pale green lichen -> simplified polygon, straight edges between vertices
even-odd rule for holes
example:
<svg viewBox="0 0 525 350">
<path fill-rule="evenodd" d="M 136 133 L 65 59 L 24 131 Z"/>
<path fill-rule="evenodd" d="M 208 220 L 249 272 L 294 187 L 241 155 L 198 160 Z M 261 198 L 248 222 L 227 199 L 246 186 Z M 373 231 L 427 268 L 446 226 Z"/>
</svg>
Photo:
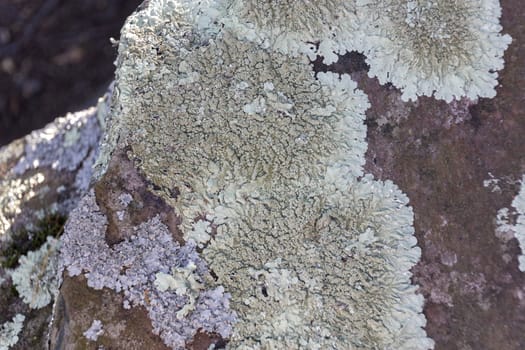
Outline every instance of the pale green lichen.
<svg viewBox="0 0 525 350">
<path fill-rule="evenodd" d="M 138 78 L 147 83 L 147 91 L 131 92 L 124 115 L 119 119 L 121 134 L 130 146 L 129 156 L 140 161 L 139 168 L 158 185 L 167 188 L 177 188 L 178 198 L 167 198 L 168 202 L 176 207 L 182 216 L 184 233 L 191 231 L 194 219 L 209 209 L 232 200 L 247 200 L 262 191 L 278 192 L 283 180 L 305 184 L 325 176 L 328 163 L 340 168 L 350 177 L 361 175 L 366 148 L 365 137 L 364 112 L 369 105 L 366 97 L 347 75 L 340 79 L 334 73 L 321 73 L 317 81 L 306 59 L 290 60 L 286 55 L 262 50 L 254 45 L 235 40 L 226 32 L 221 39 L 202 45 L 198 36 L 188 29 L 178 48 L 159 41 L 160 38 L 144 33 L 144 40 L 164 51 L 165 59 L 138 52 L 121 66 L 119 86 L 125 84 L 133 85 Z M 145 76 L 140 67 L 157 67 Z M 192 84 L 185 81 L 189 74 L 193 74 Z"/>
<path fill-rule="evenodd" d="M 0 350 L 8 350 L 19 341 L 19 333 L 22 331 L 24 319 L 25 321 L 25 316 L 21 314 L 16 314 L 14 318 L 13 318 L 11 322 L 6 322 L 0 326 Z"/>
<path fill-rule="evenodd" d="M 256 42 L 242 41 L 230 27 L 203 35 L 199 30 L 199 11 L 169 11 L 172 1 L 151 0 L 147 10 L 128 21 L 121 40 L 114 122 L 110 127 L 115 139 L 114 147 L 123 148 L 160 195 L 173 206 L 182 220 L 180 227 L 189 244 L 201 243 L 202 253 L 215 274 L 217 285 L 224 285 L 232 295 L 231 304 L 238 317 L 228 346 L 233 349 L 312 349 L 335 348 L 428 349 L 434 346 L 424 332 L 423 298 L 410 283 L 410 269 L 419 258 L 408 199 L 390 182 L 380 182 L 363 175 L 364 154 L 366 150 L 364 116 L 369 101 L 347 74 L 320 73 L 315 77 L 307 58 L 301 55 L 294 58 L 277 50 L 265 49 Z M 156 292 L 175 290 L 185 296 L 200 288 L 183 264 L 170 273 L 164 271 L 156 275 Z M 192 14 L 184 20 L 184 13 Z"/>
<path fill-rule="evenodd" d="M 520 271 L 525 272 L 525 176 L 524 174 L 520 182 L 521 187 L 519 192 L 513 200 L 511 210 L 508 208 L 501 208 L 498 212 L 496 219 L 496 235 L 502 238 L 506 241 L 505 237 L 507 232 L 511 233 L 517 240 L 522 253 L 518 257 L 518 267 Z M 515 222 L 511 222 L 511 214 L 516 217 Z"/>
<path fill-rule="evenodd" d="M 154 284 L 157 289 L 162 292 L 169 290 L 174 290 L 177 295 L 187 297 L 188 301 L 181 310 L 177 311 L 177 318 L 181 319 L 185 317 L 195 309 L 196 302 L 201 291 L 205 289 L 204 283 L 198 281 L 199 277 L 196 272 L 197 267 L 191 260 L 185 267 L 173 267 L 170 275 L 163 272 L 160 272 L 155 275 L 155 280 Z"/>
<path fill-rule="evenodd" d="M 58 253 L 59 241 L 49 235 L 46 242 L 38 250 L 29 252 L 18 260 L 20 264 L 16 269 L 8 272 L 10 275 L 18 293 L 25 303 L 26 303 L 32 308 L 38 309 L 47 306 L 53 299 L 58 292 L 59 281 L 58 270 Z"/>
<path fill-rule="evenodd" d="M 227 0 L 218 2 L 217 8 L 222 9 L 222 14 L 217 20 L 234 33 L 238 38 L 251 41 L 267 48 L 295 56 L 301 53 L 306 54 L 313 59 L 317 53 L 323 56 L 327 65 L 338 60 L 337 54 L 343 54 L 351 47 L 351 43 L 355 33 L 359 30 L 355 13 L 355 1 L 329 0 L 316 1 L 296 0 L 271 0 L 267 1 L 247 0 Z"/>
<path fill-rule="evenodd" d="M 519 261 L 519 269 L 525 273 L 525 209 L 525 174 L 521 181 L 521 188 L 519 193 L 512 202 L 512 206 L 516 209 L 518 216 L 516 220 L 516 224 L 514 226 L 515 236 L 519 243 L 522 252 L 518 259 Z"/>
<path fill-rule="evenodd" d="M 338 60 L 338 55 L 354 50 L 364 52 L 370 65 L 370 76 L 376 76 L 382 84 L 391 82 L 403 91 L 402 100 L 416 99 L 420 95 L 432 96 L 448 101 L 465 96 L 471 99 L 494 96 L 497 83 L 497 70 L 503 68 L 503 53 L 511 41 L 510 35 L 500 35 L 501 27 L 499 20 L 501 9 L 497 0 L 467 0 L 463 1 L 447 0 L 357 0 L 349 1 L 327 0 L 320 1 L 274 0 L 265 1 L 217 0 L 208 5 L 215 10 L 215 21 L 232 31 L 239 39 L 251 41 L 263 47 L 295 56 L 300 53 L 307 54 L 312 60 L 317 55 L 323 56 L 325 63 L 329 64 Z"/>
<path fill-rule="evenodd" d="M 402 96 L 404 100 L 415 100 L 419 95 L 433 96 L 448 102 L 465 96 L 473 100 L 479 97 L 495 97 L 498 73 L 496 71 L 503 68 L 503 54 L 511 41 L 510 36 L 500 34 L 502 28 L 498 21 L 502 11 L 497 0 L 387 0 L 357 0 L 359 17 L 361 22 L 360 37 L 355 48 L 364 52 L 370 65 L 369 76 L 376 76 L 382 84 L 391 82 L 403 92 Z"/>
<path fill-rule="evenodd" d="M 418 260 L 420 252 L 413 234 L 411 209 L 406 206 L 407 198 L 391 182 L 381 183 L 367 177 L 343 190 L 336 190 L 328 184 L 322 188 L 305 190 L 302 197 L 296 197 L 299 188 L 284 190 L 279 198 L 267 199 L 262 196 L 233 209 L 239 215 L 218 226 L 217 236 L 204 251 L 204 255 L 219 278 L 218 282 L 232 292 L 232 306 L 243 320 L 236 326 L 230 343 L 232 347 L 241 349 L 306 348 L 311 349 L 340 348 L 429 349 L 434 344 L 424 334 L 425 317 L 417 311 L 422 307 L 423 297 L 414 293 L 416 287 L 410 285 L 410 269 Z"/>
<path fill-rule="evenodd" d="M 211 238 L 212 228 L 210 222 L 205 220 L 200 220 L 192 224 L 192 229 L 184 234 L 184 239 L 186 240 L 193 239 L 201 249 Z"/>
</svg>

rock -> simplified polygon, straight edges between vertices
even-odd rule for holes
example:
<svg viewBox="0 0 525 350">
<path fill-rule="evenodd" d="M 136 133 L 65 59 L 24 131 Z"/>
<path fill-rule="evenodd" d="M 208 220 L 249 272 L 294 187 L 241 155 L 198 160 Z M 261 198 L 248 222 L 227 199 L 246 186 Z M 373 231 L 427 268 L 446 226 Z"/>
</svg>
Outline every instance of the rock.
<svg viewBox="0 0 525 350">
<path fill-rule="evenodd" d="M 99 141 L 81 128 L 76 132 L 60 133 L 60 148 L 35 136 L 7 147 L 0 168 L 7 176 L 5 182 L 38 188 L 49 177 L 36 172 L 61 170 L 69 178 L 56 178 L 49 188 L 64 186 L 69 197 L 56 207 L 67 217 L 57 265 L 62 283 L 56 299 L 49 334 L 36 339 L 54 349 L 101 348 L 150 349 L 322 349 L 326 348 L 439 349 L 459 348 L 522 349 L 525 343 L 525 278 L 518 268 L 519 248 L 513 238 L 513 198 L 518 192 L 525 169 L 518 156 L 525 151 L 522 139 L 525 126 L 519 115 L 524 106 L 518 92 L 524 81 L 519 58 L 524 56 L 522 35 L 509 13 L 514 5 L 503 1 L 503 28 L 515 38 L 507 52 L 511 59 L 501 74 L 502 83 L 493 99 L 476 98 L 494 95 L 495 71 L 503 66 L 502 56 L 510 41 L 497 22 L 499 4 L 492 0 L 479 3 L 485 15 L 471 19 L 472 10 L 443 2 L 420 8 L 414 3 L 393 2 L 385 8 L 375 1 L 337 2 L 308 2 L 209 1 L 204 2 L 150 0 L 128 19 L 120 38 L 115 85 L 109 110 L 99 105 L 99 123 L 105 131 L 92 175 L 91 166 L 96 155 L 81 145 Z M 437 13 L 463 19 L 475 29 L 491 21 L 491 60 L 475 65 L 485 54 L 477 40 L 471 58 L 463 40 L 469 33 L 454 20 L 445 21 L 442 28 L 433 16 Z M 37 221 L 30 209 L 43 205 L 15 195 L 10 184 L 4 197 L 24 208 L 18 216 L 4 208 L 2 219 L 9 242 L 18 228 Z M 33 316 L 15 294 L 6 300 L 5 334 L 17 332 L 16 315 Z M 433 66 L 445 49 L 441 42 L 461 41 L 455 49 L 465 52 L 460 65 L 438 61 L 448 78 L 441 81 Z M 377 63 L 412 58 L 401 53 L 383 58 L 385 47 L 401 51 L 419 48 L 426 55 L 424 65 L 409 60 L 392 76 L 392 66 Z M 463 81 L 449 77 L 473 71 L 489 80 Z M 393 42 L 382 26 L 393 29 L 409 43 Z M 16 346 L 27 345 L 24 326 Z M 435 90 L 420 80 L 429 72 Z M 45 326 L 50 309 L 43 308 L 40 324 Z M 12 284 L 8 270 L 2 287 Z M 406 21 L 394 14 L 406 10 Z M 418 25 L 418 15 L 431 21 Z M 378 15 L 380 27 L 370 21 Z M 445 33 L 461 33 L 450 38 Z"/>
<path fill-rule="evenodd" d="M 169 348 L 178 349 L 199 345 L 207 348 L 213 340 L 233 348 L 350 348 L 365 344 L 373 347 L 426 349 L 434 345 L 424 332 L 423 300 L 410 281 L 410 270 L 421 254 L 413 234 L 412 213 L 405 195 L 390 181 L 380 182 L 363 173 L 366 128 L 364 122 L 368 100 L 348 75 L 340 77 L 332 72 L 314 72 L 307 57 L 271 49 L 237 38 L 237 28 L 227 26 L 229 14 L 205 5 L 180 2 L 178 12 L 172 9 L 176 2 L 153 1 L 128 19 L 120 40 L 114 98 L 95 177 L 95 186 L 71 214 L 62 239 L 61 259 L 66 277 L 85 276 L 88 287 L 124 293 L 123 309 L 146 308 L 154 331 Z M 78 340 L 71 337 L 59 347 L 76 346 Z M 82 333 L 100 317 L 82 323 Z M 61 324 L 54 324 L 55 334 L 60 334 Z M 84 233 L 91 233 L 88 243 Z"/>
<path fill-rule="evenodd" d="M 10 348 L 14 349 L 45 348 L 54 297 L 58 292 L 57 288 L 61 278 L 57 272 L 58 266 L 58 238 L 62 232 L 66 218 L 89 187 L 93 164 L 98 153 L 98 146 L 101 135 L 100 119 L 109 105 L 109 94 L 99 100 L 99 107 L 94 107 L 59 118 L 45 127 L 0 149 L 0 324 L 4 324 L 17 315 L 23 319 L 17 340 Z M 3 339 L 1 334 L 0 339 L 0 348 L 9 343 L 9 339 Z"/>
</svg>

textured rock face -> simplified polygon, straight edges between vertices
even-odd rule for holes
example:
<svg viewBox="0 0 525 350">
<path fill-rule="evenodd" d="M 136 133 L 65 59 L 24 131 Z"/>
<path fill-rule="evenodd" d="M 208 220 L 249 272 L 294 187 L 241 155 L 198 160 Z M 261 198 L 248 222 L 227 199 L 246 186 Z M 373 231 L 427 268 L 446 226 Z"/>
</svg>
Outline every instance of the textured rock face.
<svg viewBox="0 0 525 350">
<path fill-rule="evenodd" d="M 523 112 L 525 105 L 521 88 L 525 84 L 523 60 L 525 56 L 525 39 L 524 2 L 512 1 L 501 1 L 503 30 L 511 35 L 513 40 L 505 54 L 505 68 L 501 71 L 496 98 L 490 99 L 468 100 L 464 99 L 448 104 L 428 98 L 421 98 L 415 103 L 400 103 L 398 90 L 382 86 L 363 71 L 351 74 L 370 98 L 371 108 L 367 111 L 368 137 L 369 143 L 366 169 L 379 178 L 393 179 L 409 197 L 414 210 L 416 235 L 422 249 L 422 258 L 414 270 L 414 279 L 420 286 L 426 300 L 427 332 L 436 342 L 436 349 L 522 349 L 525 345 L 525 306 L 523 297 L 525 289 L 525 275 L 518 268 L 518 257 L 521 253 L 512 231 L 498 225 L 498 210 L 509 208 L 510 224 L 514 225 L 513 202 L 520 190 L 520 182 L 525 171 L 523 135 L 525 131 Z"/>
<path fill-rule="evenodd" d="M 315 74 L 307 55 L 288 52 L 240 38 L 234 26 L 221 29 L 218 22 L 230 18 L 218 8 L 207 8 L 204 4 L 153 1 L 129 19 L 121 35 L 115 96 L 94 190 L 71 215 L 62 240 L 61 262 L 67 276 L 85 275 L 87 287 L 124 292 L 123 308 L 145 307 L 155 332 L 165 344 L 175 349 L 194 346 L 200 334 L 206 334 L 210 343 L 218 338 L 232 349 L 310 348 L 358 348 L 365 347 L 426 349 L 434 346 L 423 330 L 425 319 L 421 312 L 423 299 L 410 282 L 410 269 L 418 260 L 420 251 L 413 236 L 412 215 L 407 199 L 391 181 L 379 182 L 363 173 L 366 128 L 364 121 L 368 100 L 348 75 L 342 76 L 329 72 Z M 103 331 L 95 342 L 109 346 Z M 90 243 L 85 242 L 85 232 L 90 232 Z"/>
<path fill-rule="evenodd" d="M 388 1 L 322 2 L 190 1 L 151 0 L 129 19 L 121 36 L 115 88 L 102 148 L 96 164 L 92 190 L 84 184 L 78 192 L 86 194 L 69 216 L 61 242 L 58 268 L 64 281 L 56 300 L 49 340 L 50 348 L 203 349 L 216 348 L 243 349 L 431 349 L 524 349 L 524 278 L 517 266 L 518 247 L 511 238 L 521 219 L 512 216 L 522 208 L 515 196 L 525 168 L 515 154 L 525 154 L 520 135 L 525 127 L 518 117 L 521 101 L 512 88 L 523 83 L 520 63 L 524 48 L 517 23 L 507 22 L 515 41 L 510 47 L 510 66 L 501 73 L 507 83 L 494 100 L 458 98 L 462 96 L 490 96 L 509 38 L 499 33 L 497 1 Z M 79 170 L 53 161 L 53 148 L 31 146 L 29 140 L 24 159 L 5 164 L 14 174 L 28 172 L 41 165 L 68 171 Z M 24 338 L 24 314 L 13 308 L 0 329 L 11 345 Z M 466 51 L 457 65 L 441 60 L 449 48 Z M 70 147 L 92 142 L 87 135 L 62 137 L 60 141 Z M 87 157 L 81 146 L 57 153 L 67 160 Z M 391 61 L 378 73 L 385 52 L 399 52 L 388 59 L 401 59 L 400 75 Z M 435 74 L 440 78 L 427 85 L 421 82 Z M 483 35 L 488 35 L 485 51 L 479 50 Z M 9 226 L 17 225 L 12 216 L 4 215 Z M 489 151 L 492 145 L 506 162 Z M 447 15 L 442 27 L 435 19 Z M 407 54 L 425 55 L 424 61 Z M 500 330 L 492 336 L 486 327 Z M 371 18 L 382 25 L 370 27 Z M 46 151 L 35 157 L 31 151 Z M 472 40 L 465 46 L 463 35 Z M 493 60 L 482 58 L 489 52 Z"/>
<path fill-rule="evenodd" d="M 58 249 L 60 244 L 57 238 L 61 233 L 65 219 L 88 189 L 93 165 L 98 153 L 98 146 L 101 135 L 101 121 L 110 102 L 107 96 L 100 100 L 99 106 L 65 116 L 0 150 L 0 325 L 0 349 L 16 349 L 45 348 L 53 303 L 60 281 L 58 270 Z"/>
</svg>

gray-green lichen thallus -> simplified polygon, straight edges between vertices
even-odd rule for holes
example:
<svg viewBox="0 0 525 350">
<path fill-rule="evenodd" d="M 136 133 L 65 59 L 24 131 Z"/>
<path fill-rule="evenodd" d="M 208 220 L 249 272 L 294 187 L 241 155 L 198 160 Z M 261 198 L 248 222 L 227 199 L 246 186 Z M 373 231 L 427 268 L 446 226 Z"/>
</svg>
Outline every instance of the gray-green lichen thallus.
<svg viewBox="0 0 525 350">
<path fill-rule="evenodd" d="M 307 56 L 298 52 L 293 55 L 242 37 L 227 25 L 221 28 L 221 11 L 217 4 L 165 1 L 151 1 L 147 8 L 131 17 L 125 27 L 120 41 L 115 100 L 109 122 L 109 131 L 102 157 L 108 157 L 115 149 L 124 150 L 164 200 L 172 206 L 181 220 L 180 228 L 186 241 L 196 246 L 215 278 L 213 283 L 231 295 L 229 306 L 236 316 L 227 342 L 230 349 L 299 349 L 352 348 L 425 349 L 433 347 L 433 342 L 424 333 L 425 318 L 421 313 L 423 299 L 410 283 L 410 269 L 421 255 L 413 235 L 412 214 L 407 198 L 390 182 L 379 182 L 363 174 L 366 128 L 363 121 L 369 104 L 366 96 L 347 75 L 320 73 L 315 77 Z M 188 304 L 174 313 L 186 317 L 203 286 L 202 281 L 194 278 L 192 265 L 180 265 L 157 273 L 155 281 L 159 293 L 188 293 Z"/>
</svg>

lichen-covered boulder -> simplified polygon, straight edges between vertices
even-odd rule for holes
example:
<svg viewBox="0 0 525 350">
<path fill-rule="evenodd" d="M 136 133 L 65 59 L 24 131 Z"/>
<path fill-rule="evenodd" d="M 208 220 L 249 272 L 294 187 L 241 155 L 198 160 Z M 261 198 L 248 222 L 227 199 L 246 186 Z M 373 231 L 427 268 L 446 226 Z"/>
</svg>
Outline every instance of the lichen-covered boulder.
<svg viewBox="0 0 525 350">
<path fill-rule="evenodd" d="M 0 213 L 7 243 L 18 227 L 25 227 L 25 238 L 34 236 L 32 249 L 16 250 L 9 259 L 10 267 L 0 270 L 1 286 L 12 291 L 0 329 L 0 349 L 30 347 L 28 325 L 41 310 L 38 344 L 55 349 L 338 349 L 524 348 L 525 278 L 518 269 L 514 233 L 523 245 L 523 189 L 505 208 L 490 202 L 489 192 L 515 195 L 524 166 L 508 154 L 525 154 L 518 141 L 525 124 L 520 123 L 508 87 L 501 103 L 482 98 L 495 96 L 496 71 L 503 68 L 503 54 L 511 42 L 498 22 L 501 10 L 497 0 L 464 1 L 325 1 L 149 0 L 126 21 L 120 40 L 115 84 L 109 109 L 98 106 L 98 123 L 79 123 L 105 129 L 100 152 L 84 148 L 100 140 L 72 122 L 57 121 L 61 127 L 26 138 L 25 148 L 15 142 L 16 157 L 4 156 L 0 171 L 9 174 L 0 189 L 0 201 L 11 204 Z M 34 206 L 32 199 L 65 192 L 56 212 L 69 216 L 62 233 L 63 215 L 56 230 L 42 227 L 42 215 L 25 210 Z M 491 163 L 507 169 L 499 157 L 520 170 L 519 181 L 505 178 L 481 181 Z M 68 174 L 67 181 L 40 174 L 44 170 Z M 481 334 L 484 327 L 498 328 L 498 334 Z M 53 319 L 48 329 L 47 324 L 53 298 Z M 22 218 L 31 218 L 33 226 L 22 226 Z M 518 50 L 511 45 L 514 63 Z M 494 145 L 497 156 L 486 150 Z M 468 149 L 472 141 L 480 150 Z"/>
<path fill-rule="evenodd" d="M 91 288 L 122 296 L 122 309 L 146 311 L 154 332 L 167 347 L 177 349 L 227 345 L 231 349 L 262 349 L 385 348 L 428 349 L 434 345 L 424 332 L 423 300 L 410 281 L 410 269 L 420 258 L 407 199 L 391 181 L 379 182 L 363 172 L 368 99 L 348 74 L 340 76 L 332 72 L 314 72 L 307 54 L 300 50 L 291 52 L 243 37 L 226 21 L 229 14 L 204 2 L 152 1 L 128 19 L 120 39 L 114 99 L 95 177 L 95 186 L 70 216 L 63 235 L 60 259 L 66 281 L 79 275 L 87 281 L 79 289 Z M 67 318 L 58 313 L 50 344 L 58 349 L 87 342 L 107 347 L 119 347 L 118 339 L 105 330 L 120 324 L 126 334 L 131 330 L 125 320 L 97 317 Z M 304 46 L 304 38 L 289 36 L 286 42 Z M 60 293 L 64 304 L 74 303 L 68 292 Z M 300 33 L 308 28 L 308 19 L 296 29 Z M 329 16 L 318 21 L 319 26 L 331 21 Z M 67 342 L 58 335 L 67 328 Z"/>
<path fill-rule="evenodd" d="M 15 349 L 46 348 L 53 303 L 61 280 L 58 261 L 59 237 L 62 232 L 66 218 L 89 188 L 93 165 L 98 152 L 102 124 L 109 102 L 109 94 L 99 100 L 98 106 L 61 117 L 43 128 L 0 149 L 0 338 L 0 349 Z"/>
</svg>

